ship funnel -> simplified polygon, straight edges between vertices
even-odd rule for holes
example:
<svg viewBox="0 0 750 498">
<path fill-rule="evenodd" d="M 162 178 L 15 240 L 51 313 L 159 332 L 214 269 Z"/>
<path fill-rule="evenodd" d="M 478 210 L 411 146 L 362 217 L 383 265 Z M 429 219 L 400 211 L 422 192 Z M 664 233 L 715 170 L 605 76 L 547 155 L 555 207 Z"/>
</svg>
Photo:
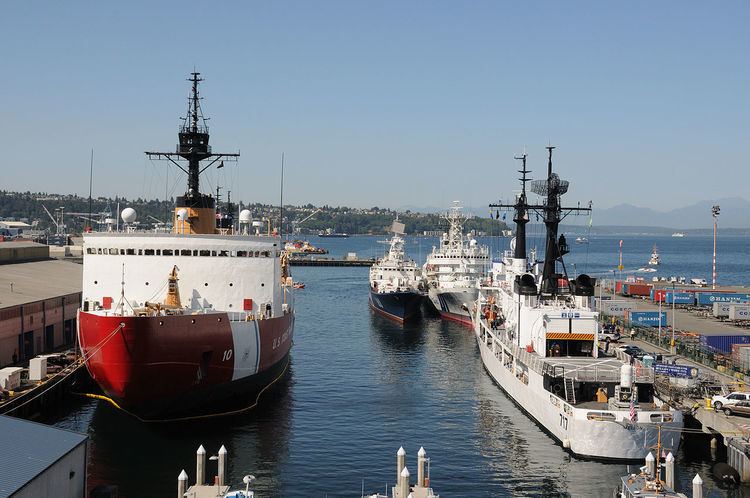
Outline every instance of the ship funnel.
<svg viewBox="0 0 750 498">
<path fill-rule="evenodd" d="M 630 389 L 632 386 L 632 368 L 629 364 L 625 364 L 621 366 L 621 371 L 620 375 L 621 375 L 620 383 L 621 387 Z"/>
</svg>

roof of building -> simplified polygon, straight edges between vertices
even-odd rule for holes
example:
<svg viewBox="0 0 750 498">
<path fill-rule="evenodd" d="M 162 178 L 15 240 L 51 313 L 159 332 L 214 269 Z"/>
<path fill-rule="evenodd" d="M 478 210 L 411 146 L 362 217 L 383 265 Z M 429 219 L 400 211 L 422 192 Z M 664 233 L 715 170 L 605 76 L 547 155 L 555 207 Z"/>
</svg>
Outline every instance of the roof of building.
<svg viewBox="0 0 750 498">
<path fill-rule="evenodd" d="M 20 240 L 18 241 L 4 241 L 0 242 L 0 248 L 19 248 L 40 247 L 45 247 L 45 244 L 42 244 L 30 241 L 24 240 Z"/>
<path fill-rule="evenodd" d="M 82 286 L 82 274 L 83 268 L 81 264 L 59 260 L 46 260 L 42 261 L 0 265 L 0 309 L 81 292 Z"/>
<path fill-rule="evenodd" d="M 26 228 L 31 227 L 31 225 L 27 223 L 19 221 L 0 221 L 0 225 L 4 226 L 8 228 Z"/>
<path fill-rule="evenodd" d="M 3 470 L 0 474 L 0 496 L 9 496 L 24 486 L 49 467 L 72 450 L 84 443 L 89 438 L 85 435 L 7 416 L 0 416 L 0 466 Z"/>
</svg>

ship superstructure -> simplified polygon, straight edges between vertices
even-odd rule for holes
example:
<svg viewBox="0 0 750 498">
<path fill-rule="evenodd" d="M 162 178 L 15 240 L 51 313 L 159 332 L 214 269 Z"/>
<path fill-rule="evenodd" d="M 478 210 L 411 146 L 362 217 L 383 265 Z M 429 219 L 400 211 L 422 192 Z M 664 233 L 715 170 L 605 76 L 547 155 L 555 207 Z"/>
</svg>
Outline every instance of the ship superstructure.
<svg viewBox="0 0 750 498">
<path fill-rule="evenodd" d="M 522 158 L 522 189 L 514 204 L 498 204 L 491 207 L 513 210 L 516 234 L 513 250 L 506 252 L 501 263 L 493 265 L 492 285 L 483 286 L 473 315 L 474 327 L 483 363 L 487 371 L 499 386 L 540 425 L 574 454 L 587 457 L 624 460 L 641 459 L 657 441 L 659 425 L 665 429 L 666 446 L 675 452 L 679 445 L 682 413 L 669 407 L 655 395 L 653 369 L 633 360 L 633 365 L 619 358 L 605 355 L 598 344 L 599 318 L 592 305 L 595 280 L 584 274 L 570 281 L 562 258 L 570 250 L 563 234 L 558 236 L 559 222 L 570 213 L 588 211 L 590 207 L 562 208 L 561 198 L 568 188 L 568 182 L 561 180 L 552 170 L 552 147 L 548 147 L 549 157 L 546 179 L 533 182 L 531 186 L 533 192 L 543 197 L 543 202 L 531 205 L 526 198 L 526 184 L 529 180 L 525 153 Z M 525 227 L 531 213 L 540 214 L 546 226 L 546 248 L 541 273 L 537 261 L 528 261 L 525 244 Z"/>
<path fill-rule="evenodd" d="M 294 305 L 286 254 L 278 237 L 251 235 L 251 213 L 243 210 L 237 226 L 230 217 L 216 214 L 216 199 L 199 191 L 199 174 L 219 161 L 234 161 L 240 154 L 211 152 L 209 132 L 201 113 L 198 87 L 200 73 L 192 73 L 188 113 L 179 131 L 179 142 L 175 152 L 146 152 L 151 158 L 170 160 L 188 175 L 187 191 L 175 201 L 172 233 L 140 232 L 133 228 L 137 213 L 129 207 L 121 212 L 125 231 L 84 234 L 83 306 L 79 313 L 79 341 L 91 375 L 109 398 L 138 417 L 151 420 L 214 413 L 230 399 L 234 402 L 250 401 L 284 372 L 292 342 L 294 323 Z"/>
<path fill-rule="evenodd" d="M 413 260 L 406 259 L 404 248 L 404 224 L 397 220 L 392 223 L 391 231 L 393 235 L 389 242 L 389 249 L 385 256 L 377 260 L 370 269 L 369 276 L 370 289 L 369 298 L 370 305 L 374 310 L 387 317 L 402 323 L 418 316 L 423 295 L 421 270 Z"/>
<path fill-rule="evenodd" d="M 423 267 L 428 290 L 428 297 L 433 307 L 445 318 L 471 326 L 470 309 L 478 294 L 478 285 L 481 278 L 485 277 L 490 265 L 489 249 L 463 233 L 463 224 L 466 220 L 459 202 L 455 201 L 450 210 L 444 218 L 448 225 L 448 231 L 442 235 L 439 246 L 433 248 Z"/>
<path fill-rule="evenodd" d="M 653 248 L 651 256 L 648 262 L 648 265 L 652 266 L 656 266 L 660 264 L 660 255 L 659 253 L 656 245 L 654 245 Z"/>
</svg>

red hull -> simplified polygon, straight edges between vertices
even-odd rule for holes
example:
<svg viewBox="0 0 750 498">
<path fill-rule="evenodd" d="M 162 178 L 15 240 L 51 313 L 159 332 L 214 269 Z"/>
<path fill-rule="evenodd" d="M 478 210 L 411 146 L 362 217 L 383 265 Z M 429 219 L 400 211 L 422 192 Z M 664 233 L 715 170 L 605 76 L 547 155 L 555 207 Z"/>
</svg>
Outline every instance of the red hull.
<svg viewBox="0 0 750 498">
<path fill-rule="evenodd" d="M 257 373 L 233 379 L 236 355 L 231 325 L 227 315 L 220 314 L 138 317 L 105 316 L 81 311 L 79 315 L 79 333 L 81 349 L 88 358 L 87 367 L 92 376 L 106 394 L 124 408 L 144 418 L 158 417 L 167 414 L 192 414 L 199 411 L 201 406 L 215 406 L 224 397 L 260 391 L 273 380 L 273 373 L 283 369 L 292 343 L 294 316 L 290 314 L 257 322 L 259 332 Z"/>
<path fill-rule="evenodd" d="M 468 316 L 455 314 L 450 312 L 440 311 L 441 318 L 452 321 L 456 322 L 464 326 L 470 328 L 474 328 L 470 317 Z"/>
</svg>

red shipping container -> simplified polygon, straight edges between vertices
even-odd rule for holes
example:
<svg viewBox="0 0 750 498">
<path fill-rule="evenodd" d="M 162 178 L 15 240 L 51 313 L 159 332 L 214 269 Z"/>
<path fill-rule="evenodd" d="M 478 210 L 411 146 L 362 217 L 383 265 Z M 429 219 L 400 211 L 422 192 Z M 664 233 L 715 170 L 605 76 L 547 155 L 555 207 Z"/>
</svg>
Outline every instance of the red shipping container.
<svg viewBox="0 0 750 498">
<path fill-rule="evenodd" d="M 633 296 L 646 296 L 646 297 L 650 296 L 651 286 L 650 284 L 631 283 L 628 287 L 628 293 Z"/>
<path fill-rule="evenodd" d="M 615 285 L 615 292 L 618 294 L 620 294 L 622 290 L 622 286 L 623 282 L 621 281 L 617 281 Z"/>
<path fill-rule="evenodd" d="M 665 289 L 654 290 L 654 296 L 653 301 L 658 303 L 659 302 L 665 302 L 667 290 Z"/>
</svg>

